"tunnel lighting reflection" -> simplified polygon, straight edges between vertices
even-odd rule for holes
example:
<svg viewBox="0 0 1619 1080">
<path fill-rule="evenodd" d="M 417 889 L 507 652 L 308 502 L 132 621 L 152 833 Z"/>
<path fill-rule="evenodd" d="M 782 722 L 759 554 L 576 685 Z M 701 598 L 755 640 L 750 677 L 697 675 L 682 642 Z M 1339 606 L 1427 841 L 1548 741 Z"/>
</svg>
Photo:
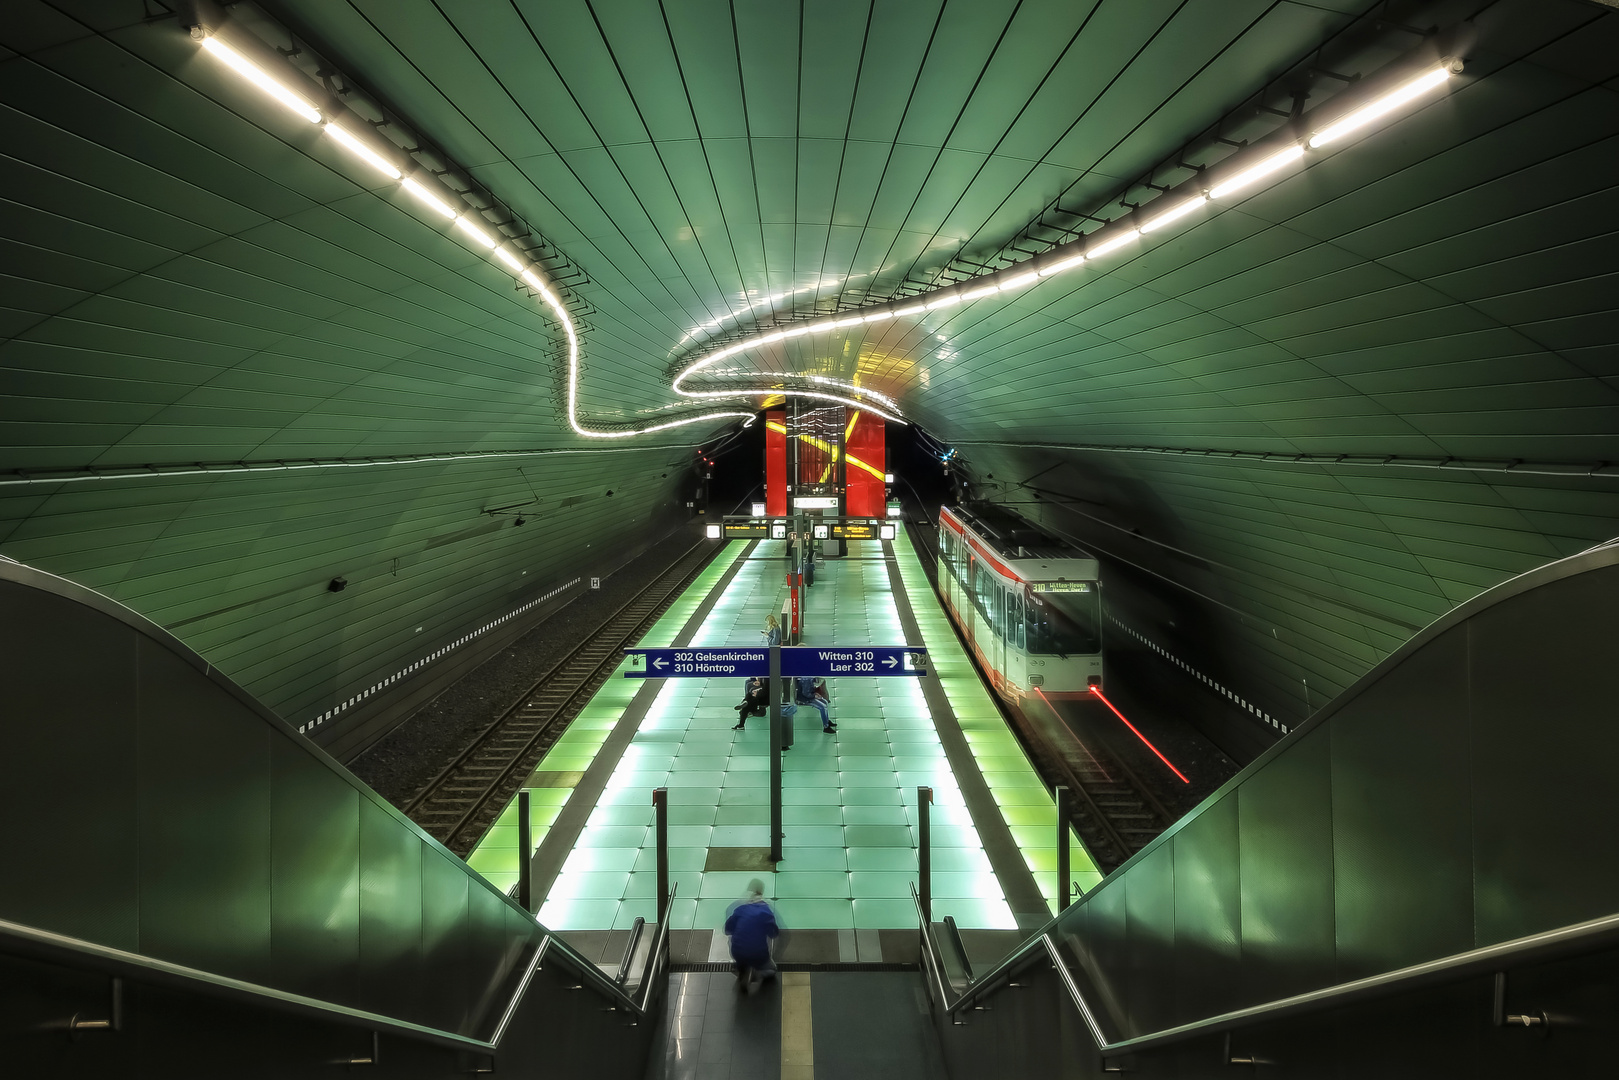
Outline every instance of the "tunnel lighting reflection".
<svg viewBox="0 0 1619 1080">
<path fill-rule="evenodd" d="M 237 72 L 240 76 L 249 81 L 297 115 L 311 123 L 321 123 L 322 116 L 315 106 L 299 94 L 282 84 L 239 52 L 212 35 L 201 38 L 202 46 Z"/>
<path fill-rule="evenodd" d="M 330 136 L 345 148 L 390 178 L 396 180 L 401 179 L 402 173 L 384 158 L 366 145 L 354 135 L 335 123 L 327 123 L 323 129 L 324 133 Z"/>
<path fill-rule="evenodd" d="M 1354 111 L 1328 127 L 1310 137 L 1307 144 L 1313 149 L 1326 145 L 1365 126 L 1447 81 L 1455 70 L 1460 71 L 1460 62 L 1449 62 L 1428 71 Z"/>
<path fill-rule="evenodd" d="M 1099 687 L 1092 685 L 1088 690 L 1122 721 L 1137 738 L 1184 783 L 1189 783 L 1189 779 L 1165 757 L 1102 693 Z M 1046 696 L 1041 692 L 1042 699 Z"/>
</svg>

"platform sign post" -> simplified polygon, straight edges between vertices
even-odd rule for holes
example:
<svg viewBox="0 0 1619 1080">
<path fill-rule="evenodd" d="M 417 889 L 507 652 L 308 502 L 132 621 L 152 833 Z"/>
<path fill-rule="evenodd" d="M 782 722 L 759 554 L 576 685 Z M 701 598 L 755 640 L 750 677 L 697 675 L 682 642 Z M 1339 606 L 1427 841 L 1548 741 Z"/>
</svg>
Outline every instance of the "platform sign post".
<svg viewBox="0 0 1619 1080">
<path fill-rule="evenodd" d="M 931 924 L 931 861 L 930 808 L 933 796 L 932 787 L 919 786 L 917 790 L 918 832 L 918 870 L 920 907 L 924 920 Z"/>
<path fill-rule="evenodd" d="M 769 650 L 770 740 L 771 775 L 770 790 L 770 858 L 773 864 L 783 859 L 782 845 L 784 837 L 782 799 L 782 770 L 783 720 L 781 704 L 781 646 L 772 646 Z"/>
<path fill-rule="evenodd" d="M 526 912 L 533 915 L 532 892 L 532 865 L 533 857 L 530 808 L 531 800 L 530 790 L 525 787 L 518 792 L 518 868 L 519 872 L 518 889 L 518 901 Z"/>
<path fill-rule="evenodd" d="M 652 790 L 652 800 L 655 810 L 657 918 L 661 921 L 665 916 L 669 899 L 668 831 L 668 787 L 659 787 Z"/>
<path fill-rule="evenodd" d="M 1070 810 L 1069 801 L 1069 789 L 1064 785 L 1055 785 L 1056 828 L 1057 834 L 1057 868 L 1058 908 L 1059 914 L 1067 908 L 1071 891 L 1070 854 L 1067 836 Z"/>
</svg>

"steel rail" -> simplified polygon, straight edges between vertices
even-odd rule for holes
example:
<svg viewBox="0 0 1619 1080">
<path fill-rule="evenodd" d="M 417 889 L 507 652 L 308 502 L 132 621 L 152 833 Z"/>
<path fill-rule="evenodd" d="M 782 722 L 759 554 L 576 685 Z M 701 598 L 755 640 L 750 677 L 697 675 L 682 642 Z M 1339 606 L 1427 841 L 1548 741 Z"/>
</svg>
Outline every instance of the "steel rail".
<svg viewBox="0 0 1619 1080">
<path fill-rule="evenodd" d="M 704 551 L 706 541 L 690 547 L 667 571 L 614 612 L 597 631 L 568 654 L 567 658 L 551 669 L 494 722 L 483 730 L 409 805 L 406 812 L 414 818 L 433 812 L 433 802 L 444 795 L 444 788 L 504 730 L 508 729 L 521 711 L 548 688 L 547 682 L 569 676 L 563 669 L 577 662 L 589 663 L 584 654 L 609 642 L 600 661 L 581 674 L 572 688 L 518 749 L 509 754 L 495 776 L 487 782 L 452 824 L 421 822 L 422 826 L 453 847 L 455 841 L 487 807 L 491 799 L 510 781 L 512 774 L 585 692 L 594 688 L 604 669 L 610 670 L 621 661 L 621 645 L 638 637 L 700 572 L 712 552 Z M 632 609 L 651 596 L 657 596 L 638 618 Z M 694 552 L 703 556 L 694 562 L 690 558 Z M 625 626 L 624 617 L 635 620 Z"/>
<path fill-rule="evenodd" d="M 449 776 L 457 768 L 492 734 L 548 682 L 554 678 L 590 644 L 593 638 L 587 638 L 577 645 L 529 686 L 514 703 L 476 734 L 471 743 L 455 758 L 430 779 L 423 787 L 402 809 L 409 815 L 419 808 Z M 603 621 L 602 627 L 608 626 L 662 579 L 662 574 L 644 589 L 629 599 Z M 685 552 L 671 566 L 671 570 L 682 562 L 697 548 L 703 545 L 699 542 Z"/>
</svg>

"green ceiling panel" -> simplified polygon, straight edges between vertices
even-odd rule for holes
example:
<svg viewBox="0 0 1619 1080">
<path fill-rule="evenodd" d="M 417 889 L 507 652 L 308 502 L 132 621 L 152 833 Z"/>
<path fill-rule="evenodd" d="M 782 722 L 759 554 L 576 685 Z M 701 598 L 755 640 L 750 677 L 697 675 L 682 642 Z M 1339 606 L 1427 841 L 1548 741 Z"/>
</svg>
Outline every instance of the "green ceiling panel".
<svg viewBox="0 0 1619 1080">
<path fill-rule="evenodd" d="M 1105 551 L 1164 573 L 1186 606 L 1151 632 L 1291 724 L 1455 602 L 1513 573 L 1619 534 L 1619 477 L 1548 474 L 1619 460 L 1619 15 L 1576 0 L 1503 0 L 1478 11 L 1465 74 L 1439 97 L 1243 197 L 1086 268 L 1006 296 L 747 353 L 736 369 L 860 378 L 961 453 L 975 483 Z M 120 0 L 17 0 L 0 30 L 0 391 L 0 551 L 100 587 L 158 619 L 300 722 L 594 564 L 605 547 L 677 516 L 699 427 L 609 445 L 575 437 L 556 407 L 558 327 L 499 268 L 452 237 L 316 132 L 203 56 L 181 27 Z M 1376 7 L 1370 0 L 1073 0 L 760 2 L 283 0 L 276 6 L 337 68 L 372 90 L 588 275 L 581 402 L 594 417 L 640 419 L 677 407 L 664 368 L 726 333 L 934 278 L 954 259 L 990 259 L 1052 204 L 1094 213 L 1136 179 Z M 567 453 L 351 469 L 20 484 L 22 471 L 456 453 L 497 448 Z M 558 528 L 478 531 L 488 508 L 530 498 L 557 509 Z M 1368 74 L 1412 45 L 1404 31 L 1367 26 L 1343 63 Z M 1476 11 L 1459 0 L 1425 0 L 1411 17 L 1445 26 Z M 1023 483 L 1086 500 L 1084 515 L 1033 502 Z M 1384 468 L 1289 461 L 1297 453 L 1398 459 Z M 1432 467 L 1452 457 L 1533 467 L 1525 474 Z M 1269 130 L 1250 113 L 1228 120 L 1234 142 Z M 1308 108 L 1340 89 L 1318 78 Z"/>
</svg>

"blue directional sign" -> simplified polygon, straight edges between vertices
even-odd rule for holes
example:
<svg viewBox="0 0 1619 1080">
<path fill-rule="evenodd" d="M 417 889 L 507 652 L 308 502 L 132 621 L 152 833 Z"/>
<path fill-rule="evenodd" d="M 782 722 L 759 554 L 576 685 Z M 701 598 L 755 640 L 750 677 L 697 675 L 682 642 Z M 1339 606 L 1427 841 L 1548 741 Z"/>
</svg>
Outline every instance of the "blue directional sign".
<svg viewBox="0 0 1619 1080">
<path fill-rule="evenodd" d="M 769 676 L 769 650 L 763 647 L 719 647 L 709 648 L 691 647 L 687 648 L 642 648 L 624 650 L 631 656 L 632 666 L 626 673 L 626 678 L 692 678 Z"/>
<path fill-rule="evenodd" d="M 905 646 L 832 647 L 799 647 L 785 647 L 781 651 L 781 672 L 784 677 L 801 677 L 808 676 L 831 677 L 842 676 L 917 677 L 927 675 L 927 653 L 925 648 Z"/>
</svg>

